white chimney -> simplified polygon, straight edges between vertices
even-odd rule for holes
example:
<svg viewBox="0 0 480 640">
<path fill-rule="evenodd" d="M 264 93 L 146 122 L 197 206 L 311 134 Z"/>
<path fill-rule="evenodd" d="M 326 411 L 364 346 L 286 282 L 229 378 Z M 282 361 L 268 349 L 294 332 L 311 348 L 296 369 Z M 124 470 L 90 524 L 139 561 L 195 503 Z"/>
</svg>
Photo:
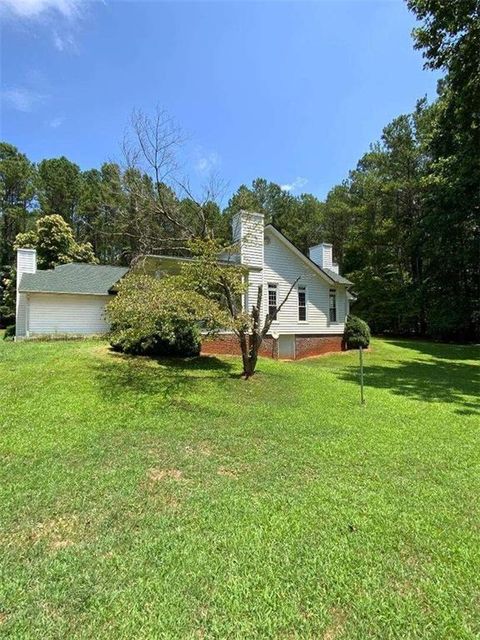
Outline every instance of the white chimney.
<svg viewBox="0 0 480 640">
<path fill-rule="evenodd" d="M 34 274 L 37 270 L 37 265 L 36 250 L 29 248 L 18 248 L 17 251 L 17 291 L 21 278 L 24 273 Z"/>
<path fill-rule="evenodd" d="M 249 267 L 247 291 L 243 300 L 243 309 L 250 311 L 257 301 L 258 297 L 259 288 L 263 283 L 264 251 L 264 214 L 241 211 L 232 218 L 232 229 L 234 242 L 238 243 L 240 255 L 241 263 Z"/>
<path fill-rule="evenodd" d="M 17 252 L 16 279 L 16 337 L 24 337 L 28 334 L 27 323 L 27 314 L 26 310 L 27 304 L 26 294 L 19 292 L 20 285 L 23 274 L 35 274 L 37 269 L 36 249 L 20 248 Z"/>
<path fill-rule="evenodd" d="M 232 230 L 234 242 L 239 243 L 241 263 L 253 267 L 262 269 L 264 261 L 264 216 L 260 213 L 248 212 L 243 210 L 235 214 L 232 220 Z"/>
<path fill-rule="evenodd" d="M 337 273 L 339 272 L 339 268 L 337 264 L 333 262 L 333 257 L 332 244 L 325 243 L 321 243 L 317 245 L 309 248 L 309 255 L 310 259 L 322 269 L 328 269 Z"/>
</svg>

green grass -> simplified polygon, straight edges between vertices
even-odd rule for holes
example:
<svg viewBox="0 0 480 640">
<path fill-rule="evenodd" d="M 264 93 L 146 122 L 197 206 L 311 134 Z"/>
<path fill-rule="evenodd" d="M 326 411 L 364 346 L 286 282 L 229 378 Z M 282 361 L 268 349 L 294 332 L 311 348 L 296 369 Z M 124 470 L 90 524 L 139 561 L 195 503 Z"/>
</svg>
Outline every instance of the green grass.
<svg viewBox="0 0 480 640">
<path fill-rule="evenodd" d="M 76 638 L 122 639 L 175 638 L 449 639 L 479 638 L 479 515 L 480 349 L 473 347 L 376 340 L 366 358 L 366 406 L 360 406 L 355 353 L 340 354 L 291 364 L 261 360 L 258 374 L 249 383 L 238 378 L 240 367 L 237 358 L 207 358 L 169 363 L 114 356 L 103 342 L 0 343 L 0 636 L 25 639 Z"/>
</svg>

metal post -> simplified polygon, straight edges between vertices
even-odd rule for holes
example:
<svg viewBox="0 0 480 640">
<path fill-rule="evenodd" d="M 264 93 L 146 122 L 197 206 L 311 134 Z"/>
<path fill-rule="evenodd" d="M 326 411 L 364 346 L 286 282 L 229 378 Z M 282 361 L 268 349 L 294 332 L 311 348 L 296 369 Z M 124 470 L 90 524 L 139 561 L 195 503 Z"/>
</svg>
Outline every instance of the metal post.
<svg viewBox="0 0 480 640">
<path fill-rule="evenodd" d="M 363 361 L 363 349 L 360 345 L 359 349 L 360 363 L 360 377 L 361 399 L 361 405 L 365 404 L 364 393 L 364 382 Z"/>
</svg>

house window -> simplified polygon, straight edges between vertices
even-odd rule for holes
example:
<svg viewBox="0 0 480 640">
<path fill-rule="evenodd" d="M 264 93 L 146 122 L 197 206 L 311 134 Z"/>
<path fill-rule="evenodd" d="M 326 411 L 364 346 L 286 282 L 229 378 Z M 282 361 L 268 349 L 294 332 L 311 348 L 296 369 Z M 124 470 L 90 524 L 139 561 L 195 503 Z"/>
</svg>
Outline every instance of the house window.
<svg viewBox="0 0 480 640">
<path fill-rule="evenodd" d="M 337 320 L 336 296 L 336 290 L 334 289 L 330 289 L 329 296 L 329 318 L 330 322 L 336 322 Z"/>
<path fill-rule="evenodd" d="M 270 317 L 274 320 L 276 320 L 277 310 L 277 284 L 268 284 L 268 313 Z"/>
<path fill-rule="evenodd" d="M 306 321 L 306 289 L 303 285 L 298 288 L 298 317 L 299 321 Z"/>
</svg>

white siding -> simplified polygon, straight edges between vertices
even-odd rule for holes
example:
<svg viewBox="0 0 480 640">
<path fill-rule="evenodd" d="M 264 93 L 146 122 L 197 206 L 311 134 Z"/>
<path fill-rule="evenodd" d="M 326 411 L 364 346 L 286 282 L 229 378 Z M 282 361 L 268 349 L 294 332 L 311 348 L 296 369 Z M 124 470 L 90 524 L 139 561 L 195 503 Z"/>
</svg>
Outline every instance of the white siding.
<svg viewBox="0 0 480 640">
<path fill-rule="evenodd" d="M 26 295 L 18 292 L 22 276 L 24 273 L 28 273 L 32 274 L 36 272 L 36 249 L 24 249 L 22 248 L 17 250 L 17 262 L 16 269 L 17 273 L 16 288 L 16 337 L 25 337 L 26 333 L 27 311 L 27 302 Z"/>
<path fill-rule="evenodd" d="M 333 259 L 332 258 L 332 254 L 333 252 L 331 244 L 322 243 L 309 249 L 309 255 L 310 259 L 318 265 L 323 268 L 332 268 Z"/>
<path fill-rule="evenodd" d="M 17 249 L 17 274 L 29 273 L 31 274 L 36 273 L 36 249 Z"/>
<path fill-rule="evenodd" d="M 251 271 L 248 275 L 248 288 L 246 296 L 246 307 L 249 312 L 251 311 L 253 306 L 257 305 L 259 285 L 260 287 L 263 282 L 262 271 Z M 267 295 L 267 291 L 262 291 L 263 296 Z"/>
<path fill-rule="evenodd" d="M 29 293 L 28 297 L 27 324 L 29 336 L 36 335 L 70 334 L 75 335 L 102 334 L 109 330 L 109 326 L 104 317 L 105 305 L 111 298 L 110 296 L 88 295 L 53 294 Z"/>
<path fill-rule="evenodd" d="M 322 243 L 309 249 L 309 255 L 310 259 L 322 268 L 330 269 L 331 270 L 338 274 L 339 272 L 339 265 L 333 262 L 333 249 L 332 244 Z"/>
<path fill-rule="evenodd" d="M 263 314 L 266 314 L 268 305 L 267 295 L 268 283 L 276 283 L 278 287 L 278 305 L 283 300 L 293 282 L 300 276 L 299 285 L 306 287 L 307 297 L 307 320 L 303 322 L 298 321 L 298 293 L 295 287 L 278 316 L 277 321 L 272 324 L 271 331 L 281 334 L 342 334 L 344 330 L 344 322 L 346 314 L 346 286 L 331 284 L 324 280 L 306 263 L 270 232 L 265 234 L 268 239 L 265 245 L 264 253 L 265 264 L 263 272 L 264 293 L 263 298 Z M 334 288 L 337 292 L 337 323 L 329 323 L 329 290 Z"/>
<path fill-rule="evenodd" d="M 242 211 L 236 215 L 232 221 L 232 228 L 234 241 L 240 243 L 240 247 L 241 263 L 261 269 L 263 265 L 264 251 L 263 245 L 264 223 L 264 218 L 262 214 L 254 213 L 249 213 Z"/>
<path fill-rule="evenodd" d="M 233 239 L 240 244 L 240 249 L 241 263 L 253 268 L 249 273 L 248 282 L 248 289 L 246 297 L 246 306 L 249 311 L 256 304 L 257 300 L 258 287 L 262 284 L 262 275 L 261 271 L 264 263 L 264 217 L 262 214 L 240 211 L 232 220 Z"/>
<path fill-rule="evenodd" d="M 25 337 L 26 333 L 26 324 L 27 304 L 26 295 L 22 293 L 17 292 L 16 297 L 16 312 L 15 329 L 15 333 L 16 337 Z"/>
</svg>

